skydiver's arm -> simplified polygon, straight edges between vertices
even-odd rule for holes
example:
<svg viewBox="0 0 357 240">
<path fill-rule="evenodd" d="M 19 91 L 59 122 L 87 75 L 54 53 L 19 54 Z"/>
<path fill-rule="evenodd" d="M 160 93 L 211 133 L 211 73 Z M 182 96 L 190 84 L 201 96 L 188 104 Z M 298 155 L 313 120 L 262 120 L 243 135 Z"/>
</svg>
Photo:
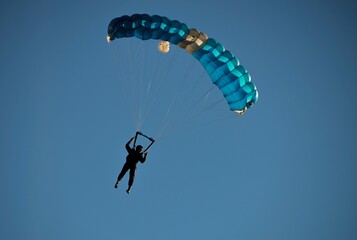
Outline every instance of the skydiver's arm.
<svg viewBox="0 0 357 240">
<path fill-rule="evenodd" d="M 141 133 L 138 131 L 137 131 L 134 138 L 135 138 L 133 146 L 134 149 L 136 145 L 137 136 Z"/>
<path fill-rule="evenodd" d="M 146 161 L 147 153 L 146 151 L 143 155 L 144 155 L 140 161 L 142 163 L 144 163 Z"/>
<path fill-rule="evenodd" d="M 127 143 L 125 146 L 127 151 L 130 152 L 131 148 L 130 145 L 131 141 L 135 138 L 133 136 Z"/>
</svg>

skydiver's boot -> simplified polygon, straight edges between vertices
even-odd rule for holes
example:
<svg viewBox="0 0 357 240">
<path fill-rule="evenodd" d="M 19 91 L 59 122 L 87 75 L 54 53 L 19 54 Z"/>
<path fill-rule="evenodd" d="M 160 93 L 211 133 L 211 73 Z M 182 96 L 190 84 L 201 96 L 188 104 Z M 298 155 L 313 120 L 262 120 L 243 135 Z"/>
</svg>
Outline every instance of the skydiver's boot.
<svg viewBox="0 0 357 240">
<path fill-rule="evenodd" d="M 126 189 L 127 194 L 130 194 L 130 187 L 128 187 L 127 191 Z"/>
<path fill-rule="evenodd" d="M 118 184 L 119 182 L 118 180 L 115 184 L 114 188 L 118 188 Z"/>
</svg>

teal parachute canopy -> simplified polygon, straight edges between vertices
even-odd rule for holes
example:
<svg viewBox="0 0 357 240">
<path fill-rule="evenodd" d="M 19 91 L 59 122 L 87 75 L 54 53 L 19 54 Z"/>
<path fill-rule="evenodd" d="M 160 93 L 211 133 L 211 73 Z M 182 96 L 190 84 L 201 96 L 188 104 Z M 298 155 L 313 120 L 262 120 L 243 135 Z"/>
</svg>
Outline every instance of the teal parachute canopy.
<svg viewBox="0 0 357 240">
<path fill-rule="evenodd" d="M 231 110 L 236 112 L 241 115 L 258 100 L 258 92 L 255 85 L 251 81 L 250 75 L 244 67 L 240 64 L 238 59 L 219 42 L 194 28 L 190 28 L 184 23 L 161 16 L 155 15 L 151 16 L 147 14 L 134 14 L 130 16 L 126 15 L 113 19 L 108 26 L 108 42 L 118 38 L 122 38 L 135 37 L 143 40 L 154 39 L 159 39 L 163 41 L 167 41 L 184 49 L 198 60 L 204 68 L 210 77 L 213 83 L 220 89 L 228 104 Z"/>
</svg>

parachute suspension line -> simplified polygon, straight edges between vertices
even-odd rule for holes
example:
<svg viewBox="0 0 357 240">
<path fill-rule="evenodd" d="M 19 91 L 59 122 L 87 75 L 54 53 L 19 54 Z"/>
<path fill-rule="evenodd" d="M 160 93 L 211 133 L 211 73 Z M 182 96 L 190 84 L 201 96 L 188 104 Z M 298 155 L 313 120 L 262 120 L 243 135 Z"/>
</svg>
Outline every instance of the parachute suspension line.
<svg viewBox="0 0 357 240">
<path fill-rule="evenodd" d="M 115 68 L 117 71 L 119 81 L 124 83 L 126 88 L 130 87 L 129 86 L 129 82 L 128 77 L 130 76 L 125 76 L 125 73 L 127 73 L 127 71 L 122 71 L 124 70 L 128 70 L 123 68 L 125 68 L 125 65 L 123 61 L 123 56 L 127 55 L 125 52 L 123 55 L 123 53 L 118 45 L 114 45 L 116 46 L 113 46 L 113 56 L 115 60 L 116 66 L 119 66 Z"/>
<path fill-rule="evenodd" d="M 150 65 L 146 64 L 150 56 L 147 54 L 149 45 L 143 45 L 149 41 L 134 42 L 124 41 L 119 45 L 115 45 L 115 54 L 119 56 L 114 59 L 119 63 L 118 74 L 121 81 L 127 85 L 129 91 L 124 91 L 133 101 L 126 101 L 130 105 L 136 105 L 131 107 L 129 111 L 132 115 L 132 119 L 136 121 L 136 131 L 140 129 L 146 117 L 150 112 L 156 101 L 160 99 L 158 94 L 166 83 L 170 82 L 171 78 L 167 79 L 170 72 L 177 63 L 176 58 L 178 48 L 176 47 L 169 53 L 171 58 L 163 68 L 161 62 L 163 58 L 169 56 L 155 51 L 157 60 L 150 66 L 155 66 L 149 68 Z M 156 139 L 161 138 L 176 132 L 183 127 L 191 127 L 189 125 L 200 113 L 213 108 L 216 105 L 209 106 L 192 113 L 193 108 L 201 103 L 205 105 L 215 85 L 211 85 L 210 89 L 197 99 L 194 103 L 190 100 L 191 96 L 198 96 L 191 93 L 202 84 L 201 83 L 207 80 L 204 72 L 197 78 L 189 77 L 192 71 L 193 66 L 196 61 L 194 58 L 190 58 L 189 64 L 187 64 L 186 70 L 181 78 L 180 84 L 175 89 L 172 99 L 166 111 L 162 115 L 161 124 L 157 118 L 160 129 L 156 131 L 157 135 Z M 184 91 L 187 87 L 187 82 L 195 85 L 189 87 L 190 91 Z M 176 111 L 179 104 L 179 107 L 185 106 L 184 111 Z M 181 98 L 186 95 L 183 99 L 186 103 L 182 103 Z M 183 91 L 182 96 L 177 96 Z M 129 54 L 123 54 L 123 52 L 129 52 Z M 144 63 L 141 68 L 140 63 Z M 123 47 L 126 43 L 127 47 Z M 159 83 L 159 88 L 156 87 Z"/>
<path fill-rule="evenodd" d="M 217 98 L 219 99 L 208 106 L 205 107 L 206 104 L 209 97 L 212 92 L 216 89 L 214 85 L 212 85 L 206 92 L 198 97 L 197 98 L 192 104 L 182 104 L 185 106 L 190 106 L 185 108 L 185 110 L 182 115 L 186 118 L 182 120 L 183 121 L 177 123 L 176 125 L 172 125 L 170 124 L 171 127 L 165 131 L 165 136 L 169 135 L 175 132 L 185 126 L 192 127 L 191 124 L 195 118 L 199 116 L 204 112 L 210 110 L 214 107 L 221 103 L 225 102 L 226 101 L 222 98 Z M 213 118 L 205 118 L 205 122 L 200 122 L 200 127 L 207 125 L 210 123 L 212 123 L 226 119 L 232 115 L 228 114 L 230 115 L 224 115 L 223 113 L 223 118 L 221 114 L 219 117 Z M 191 112 L 191 110 L 197 108 L 196 110 L 191 113 L 192 114 L 187 115 L 187 113 Z M 219 109 L 221 110 L 225 112 L 226 112 L 226 109 Z M 194 87 L 198 86 L 197 81 Z M 201 73 L 201 78 L 203 78 L 204 72 L 202 75 Z M 196 106 L 201 105 L 200 108 Z M 161 137 L 164 135 L 162 134 L 159 136 Z M 207 121 L 207 119 L 209 120 L 211 121 Z M 184 98 L 187 99 L 187 97 Z"/>
<path fill-rule="evenodd" d="M 195 101 L 190 104 L 186 104 L 190 106 L 187 108 L 186 108 L 184 116 L 187 112 L 190 111 L 195 108 L 202 99 L 206 99 L 207 101 L 208 96 L 215 88 L 215 86 L 211 84 L 207 91 L 201 95 L 199 95 Z M 201 83 L 202 79 L 203 78 L 204 78 L 205 73 L 203 72 L 200 76 L 200 77 L 199 81 L 196 81 L 196 83 L 194 87 L 197 88 L 200 81 Z M 193 92 L 193 89 L 192 90 Z"/>
<path fill-rule="evenodd" d="M 201 109 L 196 112 L 192 114 L 191 115 L 190 119 L 192 119 L 200 114 L 205 111 L 210 110 L 214 107 L 223 102 L 225 101 L 222 99 L 220 99 L 216 101 L 210 105 L 206 107 L 202 107 Z M 203 102 L 202 103 L 203 106 L 205 104 L 207 99 L 205 98 Z M 208 95 L 211 93 L 208 93 L 207 96 L 208 98 Z"/>
<path fill-rule="evenodd" d="M 141 112 L 140 106 L 141 100 L 140 102 L 141 97 L 140 95 L 141 79 L 143 74 L 140 74 L 140 70 L 138 73 L 136 70 L 138 65 L 142 65 L 143 61 L 143 52 L 142 54 L 143 43 L 141 40 L 139 46 L 134 48 L 134 44 L 137 45 L 137 43 L 133 42 L 128 43 L 128 47 L 127 49 L 129 50 L 128 59 L 129 67 L 128 65 L 130 76 L 130 81 L 129 85 L 132 87 L 131 94 L 132 98 L 131 103 L 131 110 L 133 113 L 133 118 L 135 125 L 135 129 L 138 130 L 139 128 L 140 114 L 141 116 L 140 110 Z"/>
<path fill-rule="evenodd" d="M 164 117 L 161 122 L 161 128 L 160 126 L 158 136 L 160 136 L 169 123 L 171 118 L 169 120 L 169 114 L 171 111 L 172 107 L 174 104 L 177 98 L 177 96 L 175 96 L 172 100 L 166 112 Z"/>
<path fill-rule="evenodd" d="M 132 117 L 132 118 L 135 122 L 136 116 L 136 114 L 134 110 L 136 105 L 135 81 L 136 77 L 135 78 L 135 73 L 133 70 L 133 56 L 132 43 L 125 40 L 126 44 L 125 50 L 128 51 L 128 54 L 123 56 L 127 56 L 126 63 L 125 67 L 127 67 L 127 69 L 123 69 L 123 72 L 128 72 L 128 90 L 129 98 L 131 98 L 132 99 L 127 102 L 130 102 L 130 110 Z"/>
<path fill-rule="evenodd" d="M 162 53 L 158 52 L 156 52 L 156 58 L 155 63 L 156 63 L 154 68 L 152 74 L 151 73 L 152 78 L 150 78 L 150 81 L 148 85 L 147 91 L 147 95 L 149 95 L 149 91 L 150 93 L 152 83 L 156 76 L 158 71 L 158 68 L 160 64 L 159 64 L 160 62 Z"/>
<path fill-rule="evenodd" d="M 175 47 L 172 49 L 170 58 L 164 66 L 160 62 L 163 58 L 169 56 L 155 51 L 157 60 L 151 66 L 146 64 L 149 59 L 153 59 L 148 54 L 148 48 L 147 41 L 134 42 L 124 41 L 128 47 L 124 48 L 116 48 L 116 50 L 122 50 L 130 54 L 124 54 L 118 51 L 114 52 L 121 57 L 116 57 L 116 61 L 120 61 L 119 65 L 122 70 L 119 75 L 123 82 L 129 86 L 127 93 L 133 99 L 127 104 L 136 105 L 130 109 L 134 120 L 136 118 L 136 131 L 140 129 L 151 109 L 160 98 L 159 92 L 165 87 L 165 84 L 172 82 L 169 74 L 177 63 L 176 61 L 179 48 Z M 215 86 L 210 84 L 211 88 L 201 96 L 191 93 L 204 82 L 207 81 L 207 76 L 195 77 L 191 77 L 193 65 L 197 62 L 194 58 L 190 58 L 191 61 L 187 61 L 186 68 L 181 68 L 183 74 L 179 74 L 180 82 L 171 96 L 172 98 L 168 105 L 166 111 L 162 114 L 161 123 L 159 118 L 157 122 L 160 128 L 156 131 L 157 135 L 156 139 L 161 138 L 176 132 L 183 127 L 187 128 L 189 124 L 203 112 L 214 107 L 215 103 L 213 105 L 192 113 L 192 109 L 196 111 L 195 106 L 205 105 L 211 93 Z M 178 107 L 186 111 L 176 111 Z M 187 89 L 187 84 L 189 84 L 189 91 L 183 91 Z M 197 99 L 192 103 L 192 96 Z M 205 71 L 200 75 L 206 75 Z M 128 67 L 124 69 L 125 63 Z M 181 102 L 182 97 L 186 95 Z M 145 63 L 142 65 L 139 63 Z"/>
<path fill-rule="evenodd" d="M 150 95 L 152 99 L 151 92 L 151 87 L 153 83 L 153 82 L 156 78 L 157 72 L 158 72 L 158 68 L 160 64 L 161 59 L 160 55 L 162 55 L 163 54 L 158 51 L 156 52 L 155 63 L 156 63 L 151 74 L 149 74 L 149 81 L 145 89 L 146 90 L 143 99 L 143 105 L 142 116 L 141 121 L 140 121 L 138 126 L 138 130 L 140 129 L 143 123 L 147 116 L 148 112 L 148 103 L 151 102 Z"/>
<path fill-rule="evenodd" d="M 141 112 L 141 108 L 140 107 L 141 103 L 140 98 L 141 98 L 140 93 L 141 84 L 140 83 L 141 81 L 142 71 L 137 71 L 139 72 L 133 71 L 136 73 L 134 81 L 134 89 L 133 89 L 135 93 L 135 104 L 136 102 L 135 109 L 137 110 L 136 117 L 136 123 L 135 127 L 137 131 L 138 130 Z M 139 68 L 142 68 L 142 59 L 143 59 L 142 55 L 143 51 L 142 50 L 143 46 L 143 42 L 141 40 L 139 45 L 140 46 L 135 49 L 137 49 L 137 53 L 136 51 L 134 56 L 135 66 L 135 70 Z"/>
<path fill-rule="evenodd" d="M 124 82 L 127 86 L 127 79 L 121 74 L 120 73 L 120 69 L 122 65 L 121 64 L 121 60 L 118 47 L 116 46 L 118 45 L 110 45 L 110 48 L 113 50 L 111 51 L 114 59 L 115 65 L 119 67 L 114 67 L 117 77 L 118 78 L 120 82 Z"/>
<path fill-rule="evenodd" d="M 137 132 L 139 130 L 142 124 L 143 120 L 143 109 L 145 101 L 144 102 L 145 94 L 144 96 L 146 82 L 144 78 L 144 74 L 146 73 L 147 65 L 146 63 L 147 59 L 148 51 L 147 53 L 148 48 L 146 43 L 145 41 L 141 41 L 141 52 L 140 50 L 141 55 L 139 61 L 140 59 L 140 68 L 141 68 L 139 72 L 141 73 L 138 82 L 137 91 L 138 89 L 138 99 L 142 101 L 139 103 L 139 107 L 138 118 L 136 128 Z"/>
<path fill-rule="evenodd" d="M 215 106 L 216 106 L 221 103 L 225 101 L 225 100 L 221 98 L 216 101 L 210 105 L 206 107 L 205 106 L 205 105 L 207 101 L 209 96 L 215 88 L 213 85 L 207 92 L 204 98 L 199 99 L 193 104 L 196 105 L 200 103 L 201 103 L 202 107 L 200 108 L 195 112 L 191 114 L 191 118 L 198 115 L 203 112 L 209 110 L 210 110 Z"/>
<path fill-rule="evenodd" d="M 187 115 L 188 112 L 193 109 L 195 105 L 196 105 L 201 101 L 204 96 L 206 96 L 213 90 L 214 86 L 211 86 L 209 90 L 204 94 L 199 96 L 197 100 L 192 104 L 188 107 L 186 108 L 182 115 L 182 116 L 186 116 L 185 118 L 181 120 L 181 122 L 176 123 L 176 125 L 170 127 L 166 132 L 165 136 L 170 134 L 174 132 L 178 129 L 184 126 L 185 125 L 189 125 L 187 124 L 191 123 L 194 118 L 195 117 L 199 115 L 197 111 L 192 113 L 191 115 Z M 161 133 L 163 132 L 162 130 L 159 136 L 163 136 L 165 134 Z M 167 127 L 168 124 L 167 123 L 165 127 Z"/>
<path fill-rule="evenodd" d="M 174 111 L 172 114 L 172 109 L 174 104 L 177 103 L 178 96 L 182 93 L 185 88 L 185 86 L 190 78 L 189 77 L 190 70 L 191 70 L 195 60 L 193 59 L 192 58 L 189 64 L 186 68 L 185 72 L 183 76 L 183 82 L 178 86 L 182 86 L 178 89 L 177 88 L 176 94 L 172 99 L 170 106 L 169 106 L 164 118 L 163 118 L 160 129 L 159 130 L 158 136 L 161 136 L 162 134 L 170 124 L 177 114 L 178 111 Z M 187 100 L 188 95 L 186 95 L 186 97 L 182 99 L 184 100 Z M 181 105 L 184 105 L 182 102 Z"/>
<path fill-rule="evenodd" d="M 170 60 L 169 61 L 168 66 L 161 76 L 157 77 L 159 78 L 154 77 L 156 78 L 152 80 L 158 82 L 158 87 L 155 87 L 156 91 L 154 91 L 152 101 L 148 102 L 148 104 L 146 112 L 149 113 L 156 102 L 158 100 L 158 96 L 163 86 L 164 86 L 165 80 L 167 80 L 167 77 L 170 71 L 171 71 L 174 64 L 174 61 L 176 57 L 177 53 L 177 48 L 175 48 L 172 55 Z M 159 65 L 158 66 L 159 68 Z"/>
<path fill-rule="evenodd" d="M 225 102 L 225 99 L 221 98 L 220 98 L 214 102 L 207 106 L 205 106 L 209 96 L 215 88 L 213 85 L 207 93 L 204 99 L 198 99 L 198 101 L 196 101 L 196 104 L 199 104 L 201 101 L 202 107 L 200 108 L 195 112 L 194 112 L 190 115 L 189 122 L 194 121 L 192 120 L 201 114 L 206 111 L 210 111 L 210 113 L 212 109 L 218 105 Z M 221 120 L 226 119 L 229 117 L 231 117 L 231 114 L 226 114 L 228 115 L 223 114 L 223 117 L 221 113 L 217 119 L 212 117 L 208 118 L 212 121 L 208 121 L 204 122 L 208 125 L 208 123 L 212 123 Z M 226 108 L 222 110 L 225 112 L 227 112 Z M 201 125 L 203 125 L 202 122 Z"/>
<path fill-rule="evenodd" d="M 177 48 L 175 48 L 173 52 L 173 54 L 169 62 L 168 66 L 166 70 L 162 76 L 160 83 L 159 90 L 158 88 L 156 95 L 155 93 L 155 98 L 151 105 L 151 108 L 155 102 L 158 98 L 157 97 L 158 94 L 161 90 L 164 84 L 165 80 L 167 80 L 167 75 L 168 77 L 169 73 L 172 69 L 174 64 L 174 60 L 176 59 L 177 53 Z M 167 117 L 170 112 L 172 108 L 173 102 L 174 104 L 174 99 L 173 99 L 170 104 L 161 122 L 163 123 Z M 159 133 L 161 132 L 160 128 L 158 129 Z"/>
<path fill-rule="evenodd" d="M 170 58 L 168 66 L 166 70 L 167 71 L 164 71 L 163 75 L 162 75 L 159 88 L 156 92 L 157 93 L 159 93 L 164 84 L 165 80 L 167 80 L 167 77 L 169 73 L 172 69 L 174 64 L 174 61 L 177 55 L 177 48 L 175 48 L 172 55 L 171 60 Z M 157 95 L 156 93 L 155 95 Z"/>
<path fill-rule="evenodd" d="M 157 138 L 163 135 L 167 130 L 168 126 L 171 126 L 173 119 L 177 119 L 174 117 L 178 115 L 177 113 L 180 112 L 181 117 L 184 116 L 181 111 L 174 111 L 170 116 L 169 113 L 171 112 L 172 106 L 178 97 L 179 93 L 186 89 L 188 82 L 188 80 L 192 81 L 192 78 L 189 78 L 189 74 L 192 69 L 195 60 L 191 59 L 188 66 L 187 65 L 186 70 L 183 76 L 183 80 L 180 85 L 181 87 L 176 92 L 176 96 L 173 98 L 168 110 L 165 116 L 165 122 L 162 123 L 158 136 L 155 138 Z M 189 101 L 187 100 L 198 84 L 198 80 L 194 81 L 195 85 L 191 88 L 190 87 L 190 91 L 187 91 L 184 98 L 179 98 L 182 100 L 179 104 L 182 106 L 186 106 L 189 104 L 185 103 L 185 102 Z M 187 108 L 186 111 L 187 113 Z"/>
<path fill-rule="evenodd" d="M 163 138 L 167 137 L 167 136 L 177 132 L 178 130 L 184 128 L 182 127 L 194 128 L 191 124 L 192 121 L 193 123 L 194 118 L 198 117 L 200 114 L 199 112 L 195 112 L 197 113 L 191 115 L 191 116 L 186 122 L 182 122 L 174 127 L 172 127 L 166 130 L 165 133 L 155 138 L 156 139 Z M 223 115 L 217 116 L 213 118 L 207 119 L 209 120 L 201 123 L 200 123 L 199 127 L 202 127 L 225 120 L 226 120 L 233 117 L 234 116 L 230 114 L 228 115 Z"/>
<path fill-rule="evenodd" d="M 128 59 L 124 60 L 123 56 L 129 56 L 130 59 L 130 53 L 128 54 L 128 50 L 130 46 L 130 45 L 127 44 L 129 43 L 124 41 L 119 44 L 110 44 L 113 50 L 113 55 L 117 67 L 115 67 L 119 81 L 124 84 L 124 88 L 122 89 L 128 89 L 132 87 L 130 83 L 130 79 L 132 75 L 130 72 L 128 74 L 128 69 L 132 69 L 132 67 L 128 68 L 127 65 L 129 64 L 130 66 Z M 133 96 L 131 96 L 130 91 L 125 91 L 124 95 L 127 95 L 127 100 L 126 102 L 131 105 L 130 106 L 129 114 L 133 120 L 135 117 L 133 105 L 133 101 L 128 100 Z M 127 47 L 123 47 L 121 43 L 125 43 L 123 44 Z"/>
</svg>

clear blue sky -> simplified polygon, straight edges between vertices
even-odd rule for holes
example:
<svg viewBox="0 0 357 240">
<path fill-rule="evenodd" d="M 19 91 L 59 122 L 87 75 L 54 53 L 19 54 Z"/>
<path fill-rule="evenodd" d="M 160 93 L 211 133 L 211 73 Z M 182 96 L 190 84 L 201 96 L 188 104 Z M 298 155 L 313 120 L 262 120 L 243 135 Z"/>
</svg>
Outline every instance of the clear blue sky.
<svg viewBox="0 0 357 240">
<path fill-rule="evenodd" d="M 170 1 L 96 1 L 17 1 L 1 1 L 0 8 L 0 190 L 0 239 L 18 240 L 93 239 L 173 239 L 243 239 L 247 240 L 270 239 L 310 240 L 357 239 L 356 112 L 356 80 L 357 5 L 352 1 L 254 1 L 201 1 L 184 2 Z M 150 152 L 146 163 L 139 166 L 136 181 L 130 196 L 125 193 L 127 177 L 117 191 L 112 187 L 126 156 L 124 145 L 136 130 L 129 112 L 130 103 L 124 98 L 126 91 L 121 76 L 123 69 L 116 61 L 113 46 L 108 46 L 105 40 L 108 22 L 114 17 L 135 13 L 157 14 L 181 21 L 206 33 L 219 41 L 236 55 L 251 74 L 261 94 L 258 102 L 242 119 L 234 116 L 174 133 L 158 142 Z M 150 121 L 140 130 L 151 133 Z M 173 74 L 170 80 L 177 82 L 183 78 Z M 159 109 L 166 102 L 163 98 L 155 106 Z M 199 67 L 194 67 L 202 77 Z"/>
</svg>

